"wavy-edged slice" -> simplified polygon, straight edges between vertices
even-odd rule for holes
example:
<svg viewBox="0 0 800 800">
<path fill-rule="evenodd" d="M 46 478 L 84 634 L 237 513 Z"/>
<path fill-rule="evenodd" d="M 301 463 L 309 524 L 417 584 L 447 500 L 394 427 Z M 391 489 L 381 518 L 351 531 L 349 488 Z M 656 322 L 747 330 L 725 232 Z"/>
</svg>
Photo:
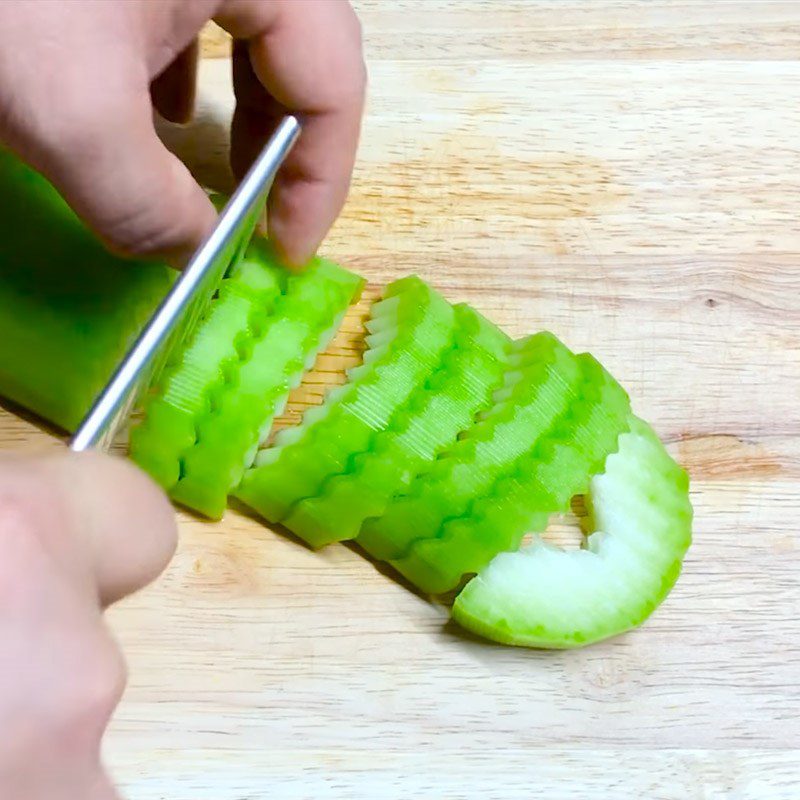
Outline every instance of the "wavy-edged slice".
<svg viewBox="0 0 800 800">
<path fill-rule="evenodd" d="M 456 321 L 454 336 L 433 373 L 411 395 L 390 419 L 386 428 L 373 437 L 368 450 L 351 456 L 344 471 L 328 477 L 316 496 L 302 500 L 293 507 L 282 524 L 308 542 L 326 542 L 355 538 L 365 518 L 381 515 L 392 496 L 402 491 L 441 450 L 455 442 L 458 434 L 472 426 L 476 413 L 490 405 L 492 395 L 502 381 L 506 351 L 511 342 L 506 334 L 466 304 L 454 306 Z"/>
<path fill-rule="evenodd" d="M 328 261 L 317 259 L 301 272 L 287 275 L 285 293 L 277 299 L 270 315 L 259 317 L 235 341 L 239 359 L 237 367 L 230 371 L 221 370 L 221 380 L 210 394 L 210 412 L 199 418 L 196 441 L 182 456 L 180 477 L 170 493 L 175 500 L 214 518 L 222 517 L 229 492 L 239 484 L 245 470 L 253 463 L 260 443 L 266 438 L 275 416 L 281 413 L 291 390 L 297 386 L 319 352 L 327 345 L 340 325 L 347 308 L 363 287 L 364 280 Z"/>
<path fill-rule="evenodd" d="M 499 554 L 458 594 L 452 615 L 463 626 L 487 638 L 508 644 L 544 648 L 567 648 L 585 645 L 627 631 L 643 622 L 668 594 L 680 572 L 683 558 L 691 542 L 692 511 L 687 474 L 675 463 L 647 423 L 632 417 L 629 431 L 621 436 L 618 451 L 607 459 L 605 471 L 592 479 L 586 500 L 594 532 L 587 539 L 583 550 L 565 551 L 540 541 L 517 552 Z"/>
<path fill-rule="evenodd" d="M 586 492 L 592 475 L 601 471 L 609 455 L 617 450 L 620 435 L 628 429 L 630 409 L 627 395 L 613 377 L 589 354 L 577 355 L 582 377 L 577 396 L 564 415 L 557 419 L 507 471 L 501 474 L 486 494 L 473 501 L 462 516 L 447 520 L 436 537 L 418 540 L 401 560 L 392 560 L 392 565 L 419 588 L 433 594 L 447 592 L 457 587 L 465 574 L 480 572 L 498 552 L 517 550 L 526 533 L 543 531 L 552 513 L 567 511 L 572 496 Z"/>
<path fill-rule="evenodd" d="M 144 402 L 144 417 L 130 432 L 130 456 L 162 486 L 170 491 L 181 478 L 181 459 L 184 453 L 197 442 L 199 418 L 209 413 L 212 394 L 217 390 L 225 375 L 234 376 L 238 368 L 240 356 L 237 346 L 243 333 L 257 326 L 262 319 L 271 313 L 286 287 L 285 271 L 272 260 L 266 240 L 254 240 L 243 258 L 221 282 L 216 296 L 209 304 L 191 339 L 166 368 Z"/>
<path fill-rule="evenodd" d="M 581 371 L 574 355 L 554 335 L 544 332 L 514 343 L 505 374 L 503 387 L 495 394 L 493 407 L 467 430 L 453 447 L 442 453 L 431 469 L 420 474 L 405 494 L 396 496 L 380 517 L 367 520 L 357 541 L 370 555 L 383 560 L 402 559 L 417 541 L 435 537 L 446 520 L 464 515 L 474 500 L 488 491 L 496 480 L 552 426 L 553 422 L 564 414 L 575 397 L 580 385 Z"/>
<path fill-rule="evenodd" d="M 174 500 L 215 519 L 224 513 L 228 492 L 237 485 L 289 393 L 333 335 L 346 310 L 363 285 L 362 279 L 330 262 L 318 258 L 299 274 L 286 273 L 273 259 L 267 242 L 255 241 L 244 258 L 223 281 L 219 291 L 176 363 L 171 366 L 147 404 L 143 422 L 131 432 L 131 456 L 164 486 Z"/>
<path fill-rule="evenodd" d="M 440 360 L 453 335 L 455 320 L 453 308 L 438 293 L 414 275 L 389 284 L 382 300 L 373 306 L 363 363 L 348 372 L 348 382 L 330 391 L 322 405 L 308 410 L 298 426 L 279 431 L 271 447 L 260 452 L 253 467 L 247 471 L 234 495 L 271 522 L 282 522 L 296 503 L 305 498 L 315 496 L 328 476 L 345 471 L 352 455 L 369 450 L 375 438 L 418 387 L 426 381 Z M 320 546 L 327 542 L 314 539 L 310 544 Z"/>
</svg>

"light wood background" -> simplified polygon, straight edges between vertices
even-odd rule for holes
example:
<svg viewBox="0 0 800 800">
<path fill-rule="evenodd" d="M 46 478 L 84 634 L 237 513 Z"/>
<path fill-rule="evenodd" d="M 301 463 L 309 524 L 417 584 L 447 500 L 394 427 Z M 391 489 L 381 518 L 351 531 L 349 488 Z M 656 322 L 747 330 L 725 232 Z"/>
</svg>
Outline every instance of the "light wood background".
<svg viewBox="0 0 800 800">
<path fill-rule="evenodd" d="M 441 608 L 428 604 L 347 546 L 333 546 L 317 554 L 233 511 L 217 525 L 182 516 L 180 552 L 163 578 L 109 615 L 130 659 L 130 686 L 108 737 L 108 761 L 130 800 L 241 800 L 252 798 L 574 798 L 735 799 L 800 797 L 800 412 L 800 3 L 790 2 L 431 0 L 364 0 L 356 3 L 363 22 L 372 89 L 350 203 L 326 244 L 326 252 L 380 284 L 414 270 L 456 300 L 469 300 L 516 335 L 547 327 L 576 349 L 591 349 L 630 390 L 637 410 L 652 421 L 693 477 L 696 537 L 677 588 L 648 624 L 632 634 L 578 652 L 544 653 L 497 647 L 458 634 Z M 224 129 L 231 106 L 225 39 L 212 31 L 205 40 L 198 122 L 165 134 L 207 182 L 224 185 Z M 0 418 L 3 445 L 23 448 L 44 435 L 8 415 Z M 334 352 L 350 353 L 347 333 Z"/>
</svg>

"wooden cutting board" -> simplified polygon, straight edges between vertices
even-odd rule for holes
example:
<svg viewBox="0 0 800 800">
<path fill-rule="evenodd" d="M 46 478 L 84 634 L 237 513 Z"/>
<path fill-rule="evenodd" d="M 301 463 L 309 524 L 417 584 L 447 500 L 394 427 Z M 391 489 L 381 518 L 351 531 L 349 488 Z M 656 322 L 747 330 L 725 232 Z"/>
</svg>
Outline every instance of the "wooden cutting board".
<svg viewBox="0 0 800 800">
<path fill-rule="evenodd" d="M 800 6 L 794 2 L 365 0 L 357 4 L 363 23 L 372 87 L 350 202 L 326 244 L 326 253 L 381 284 L 413 270 L 455 300 L 468 300 L 515 335 L 550 328 L 576 350 L 591 349 L 630 390 L 637 411 L 652 421 L 692 476 L 697 529 L 684 574 L 667 602 L 641 630 L 580 652 L 542 653 L 493 646 L 458 633 L 444 614 L 345 545 L 314 553 L 234 511 L 217 524 L 181 516 L 180 551 L 162 579 L 109 614 L 130 661 L 130 685 L 108 738 L 107 759 L 131 800 L 228 800 L 250 798 L 529 798 L 795 798 L 800 796 L 800 488 Z M 209 185 L 226 186 L 225 129 L 232 105 L 225 38 L 212 30 L 205 39 L 199 117 L 188 129 L 168 129 L 164 135 Z M 354 321 L 292 408 L 295 413 L 352 354 Z M 0 418 L 0 439 L 5 447 L 28 447 L 45 435 L 7 413 Z"/>
</svg>

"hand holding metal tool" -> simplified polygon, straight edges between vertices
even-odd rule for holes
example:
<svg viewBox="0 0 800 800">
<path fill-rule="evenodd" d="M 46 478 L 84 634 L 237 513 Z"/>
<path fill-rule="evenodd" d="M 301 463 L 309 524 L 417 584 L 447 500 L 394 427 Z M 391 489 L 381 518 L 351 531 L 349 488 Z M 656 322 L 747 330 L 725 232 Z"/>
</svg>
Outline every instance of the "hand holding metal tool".
<svg viewBox="0 0 800 800">
<path fill-rule="evenodd" d="M 92 449 L 108 450 L 140 395 L 154 378 L 173 347 L 192 332 L 208 299 L 215 292 L 227 270 L 243 253 L 249 244 L 276 174 L 300 134 L 300 124 L 295 117 L 287 116 L 282 121 L 221 213 L 216 226 L 196 252 L 104 388 L 77 430 L 70 444 L 73 451 Z"/>
</svg>

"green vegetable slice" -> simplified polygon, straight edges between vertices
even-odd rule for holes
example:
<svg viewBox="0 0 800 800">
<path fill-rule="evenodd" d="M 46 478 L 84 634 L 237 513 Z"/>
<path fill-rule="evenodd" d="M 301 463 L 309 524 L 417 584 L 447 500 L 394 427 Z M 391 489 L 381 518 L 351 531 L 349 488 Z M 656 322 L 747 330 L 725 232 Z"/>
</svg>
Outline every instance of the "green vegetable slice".
<svg viewBox="0 0 800 800">
<path fill-rule="evenodd" d="M 198 442 L 184 454 L 181 478 L 171 492 L 173 498 L 212 517 L 222 516 L 228 493 L 239 483 L 246 468 L 253 462 L 260 442 L 265 438 L 275 416 L 282 412 L 290 391 L 299 384 L 303 373 L 310 368 L 317 353 L 325 347 L 335 333 L 348 306 L 364 284 L 361 278 L 327 261 L 318 260 L 302 272 L 288 276 L 286 294 L 276 302 L 273 315 L 264 319 L 248 335 L 243 333 L 237 343 L 241 365 L 234 376 L 223 375 L 224 385 L 211 395 L 211 411 L 198 423 Z"/>
<path fill-rule="evenodd" d="M 232 381 L 239 367 L 242 332 L 256 329 L 264 317 L 272 312 L 277 300 L 286 289 L 286 272 L 271 260 L 267 241 L 254 240 L 243 258 L 220 283 L 217 296 L 209 305 L 192 338 L 167 367 L 144 404 L 144 420 L 130 430 L 130 456 L 165 488 L 172 489 L 181 478 L 181 459 L 184 453 L 197 442 L 199 417 L 209 413 L 211 398 L 225 380 Z"/>
<path fill-rule="evenodd" d="M 53 187 L 43 177 L 0 147 L 0 351 L 0 394 L 64 429 L 74 431 L 173 282 L 176 273 L 164 264 L 123 259 L 110 254 L 70 209 Z"/>
<path fill-rule="evenodd" d="M 460 592 L 452 613 L 461 625 L 483 636 L 503 643 L 544 648 L 566 648 L 580 646 L 612 636 L 641 624 L 664 599 L 680 574 L 682 560 L 691 542 L 692 509 L 689 499 L 688 475 L 674 462 L 650 427 L 641 420 L 632 417 L 629 431 L 621 436 L 618 452 L 607 458 L 605 472 L 592 478 L 587 501 L 595 532 L 587 538 L 584 549 L 568 552 L 539 541 L 517 553 L 501 553 Z"/>
<path fill-rule="evenodd" d="M 576 357 L 581 366 L 582 380 L 578 395 L 564 416 L 534 442 L 529 452 L 524 454 L 500 477 L 486 494 L 472 502 L 464 515 L 446 521 L 436 537 L 417 541 L 404 558 L 392 562 L 393 566 L 422 590 L 431 593 L 441 593 L 456 588 L 465 574 L 477 572 L 484 568 L 498 552 L 517 549 L 525 533 L 543 531 L 551 514 L 567 510 L 572 497 L 587 490 L 591 476 L 602 470 L 607 457 L 617 449 L 620 434 L 627 430 L 630 407 L 626 393 L 592 356 L 585 354 Z"/>
<path fill-rule="evenodd" d="M 402 491 L 443 448 L 455 442 L 457 435 L 471 425 L 476 413 L 490 404 L 492 394 L 502 380 L 506 349 L 510 343 L 508 336 L 466 304 L 455 307 L 456 327 L 451 345 L 445 350 L 437 367 L 427 380 L 416 389 L 388 422 L 388 427 L 374 436 L 367 451 L 351 455 L 344 471 L 328 477 L 315 497 L 304 499 L 295 505 L 283 521 L 286 527 L 307 541 L 318 543 L 355 538 L 367 517 L 380 515 L 394 494 Z"/>
<path fill-rule="evenodd" d="M 454 309 L 436 292 L 414 275 L 389 284 L 382 300 L 373 306 L 368 328 L 367 349 L 362 364 L 349 372 L 347 383 L 330 391 L 323 404 L 306 412 L 300 425 L 280 431 L 270 448 L 260 452 L 254 467 L 247 471 L 234 495 L 271 522 L 283 521 L 297 501 L 315 496 L 328 476 L 346 471 L 351 455 L 369 450 L 378 432 L 384 430 L 395 413 L 428 378 L 440 360 L 453 335 L 455 323 Z M 318 546 L 326 542 L 314 539 L 311 544 Z"/>
<path fill-rule="evenodd" d="M 504 386 L 494 396 L 494 406 L 425 472 L 418 476 L 405 495 L 396 496 L 381 517 L 367 520 L 357 541 L 370 555 L 383 560 L 401 559 L 417 540 L 435 537 L 446 520 L 465 514 L 473 500 L 488 491 L 498 477 L 518 458 L 530 450 L 531 445 L 565 412 L 576 395 L 581 379 L 579 364 L 572 353 L 553 335 L 545 332 L 514 343 L 504 379 Z"/>
<path fill-rule="evenodd" d="M 162 392 L 150 405 L 141 429 L 132 433 L 132 455 L 162 483 L 173 499 L 214 519 L 223 515 L 228 493 L 237 484 L 291 390 L 333 334 L 350 302 L 364 283 L 360 278 L 323 259 L 317 259 L 300 274 L 288 274 L 271 261 L 266 245 L 252 248 L 244 261 L 225 282 L 172 374 L 162 382 Z"/>
</svg>

